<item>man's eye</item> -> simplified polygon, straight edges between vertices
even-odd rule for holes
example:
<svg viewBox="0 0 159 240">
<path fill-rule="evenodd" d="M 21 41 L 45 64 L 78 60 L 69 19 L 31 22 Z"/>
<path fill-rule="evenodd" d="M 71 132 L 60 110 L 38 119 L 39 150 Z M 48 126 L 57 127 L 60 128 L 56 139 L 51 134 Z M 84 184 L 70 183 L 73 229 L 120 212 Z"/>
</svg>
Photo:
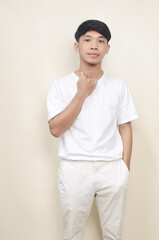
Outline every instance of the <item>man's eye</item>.
<svg viewBox="0 0 159 240">
<path fill-rule="evenodd" d="M 99 40 L 100 43 L 104 43 L 104 40 Z"/>
<path fill-rule="evenodd" d="M 89 39 L 85 39 L 86 42 L 89 42 L 91 40 Z"/>
</svg>

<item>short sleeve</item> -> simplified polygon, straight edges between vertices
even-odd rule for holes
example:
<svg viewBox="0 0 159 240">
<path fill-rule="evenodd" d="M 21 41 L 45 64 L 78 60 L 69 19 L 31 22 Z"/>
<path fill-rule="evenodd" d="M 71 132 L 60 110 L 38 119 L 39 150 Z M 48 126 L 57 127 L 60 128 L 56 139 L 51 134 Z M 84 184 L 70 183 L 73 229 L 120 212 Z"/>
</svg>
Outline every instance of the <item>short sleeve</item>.
<svg viewBox="0 0 159 240">
<path fill-rule="evenodd" d="M 48 121 L 54 117 L 58 114 L 65 109 L 66 105 L 65 107 L 64 101 L 62 95 L 60 91 L 60 89 L 56 82 L 57 81 L 54 81 L 49 91 L 47 98 L 47 105 L 48 117 Z"/>
<path fill-rule="evenodd" d="M 131 94 L 126 84 L 124 82 L 123 84 L 119 99 L 119 104 L 118 121 L 117 119 L 118 125 L 126 123 L 134 120 L 138 118 L 138 114 L 136 108 Z"/>
</svg>

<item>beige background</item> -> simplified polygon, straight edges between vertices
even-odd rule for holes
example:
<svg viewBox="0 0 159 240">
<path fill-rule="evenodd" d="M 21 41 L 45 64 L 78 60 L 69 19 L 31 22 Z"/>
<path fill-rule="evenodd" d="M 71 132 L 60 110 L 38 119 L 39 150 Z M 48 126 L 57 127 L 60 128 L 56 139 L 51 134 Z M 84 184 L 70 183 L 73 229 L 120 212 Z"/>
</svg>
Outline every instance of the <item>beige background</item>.
<svg viewBox="0 0 159 240">
<path fill-rule="evenodd" d="M 123 79 L 128 85 L 133 95 L 139 114 L 141 118 L 133 123 L 134 135 L 134 145 L 126 210 L 125 215 L 123 240 L 159 240 L 158 220 L 159 212 L 159 190 L 158 186 L 159 178 L 159 150 L 158 146 L 159 120 L 158 102 L 159 98 L 159 75 L 158 71 L 159 43 L 158 15 L 159 5 L 158 0 L 101 0 L 95 1 L 57 0 L 0 0 L 0 24 L 1 28 L 0 43 L 0 103 L 1 107 L 0 124 L 0 134 L 1 138 L 0 147 L 0 236 L 0 240 L 62 240 L 63 231 L 57 186 L 57 171 L 60 160 L 57 155 L 58 140 L 50 135 L 47 122 L 46 99 L 48 91 L 52 81 L 77 69 L 79 64 L 78 55 L 73 49 L 74 33 L 78 25 L 85 20 L 95 18 L 106 22 L 112 31 L 111 49 L 103 64 L 103 69 Z M 94 203 L 84 234 L 84 239 L 98 240 L 102 239 L 96 207 Z"/>
</svg>

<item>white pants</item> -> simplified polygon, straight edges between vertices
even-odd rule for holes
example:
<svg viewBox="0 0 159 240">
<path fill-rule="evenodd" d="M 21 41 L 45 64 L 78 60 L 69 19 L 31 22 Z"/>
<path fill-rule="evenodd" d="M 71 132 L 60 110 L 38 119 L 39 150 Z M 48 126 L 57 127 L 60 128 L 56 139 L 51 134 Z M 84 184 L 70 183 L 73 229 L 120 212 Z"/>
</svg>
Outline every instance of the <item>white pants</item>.
<svg viewBox="0 0 159 240">
<path fill-rule="evenodd" d="M 103 234 L 103 240 L 120 240 L 122 232 L 122 223 L 126 197 L 127 187 L 129 175 L 129 171 L 123 160 L 118 160 L 109 162 L 103 161 L 84 161 L 62 160 L 61 161 L 58 172 L 58 186 L 60 194 L 61 205 L 63 217 L 63 222 L 65 229 L 65 234 L 62 240 L 82 240 L 82 238 L 86 222 L 90 214 L 91 209 L 94 198 L 96 199 L 96 203 L 99 215 L 100 222 Z"/>
</svg>

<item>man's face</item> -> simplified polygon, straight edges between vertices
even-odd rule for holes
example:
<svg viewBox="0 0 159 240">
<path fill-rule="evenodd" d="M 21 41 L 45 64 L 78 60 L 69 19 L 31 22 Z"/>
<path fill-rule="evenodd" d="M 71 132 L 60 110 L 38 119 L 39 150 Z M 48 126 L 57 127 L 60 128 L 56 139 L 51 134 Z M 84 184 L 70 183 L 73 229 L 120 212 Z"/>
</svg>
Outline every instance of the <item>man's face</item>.
<svg viewBox="0 0 159 240">
<path fill-rule="evenodd" d="M 96 65 L 102 62 L 102 60 L 104 57 L 108 52 L 110 47 L 107 42 L 107 40 L 104 36 L 99 33 L 95 31 L 89 31 L 80 37 L 79 42 L 76 42 L 74 46 L 76 51 L 79 52 L 80 58 L 80 60 L 88 64 L 92 65 Z"/>
</svg>

